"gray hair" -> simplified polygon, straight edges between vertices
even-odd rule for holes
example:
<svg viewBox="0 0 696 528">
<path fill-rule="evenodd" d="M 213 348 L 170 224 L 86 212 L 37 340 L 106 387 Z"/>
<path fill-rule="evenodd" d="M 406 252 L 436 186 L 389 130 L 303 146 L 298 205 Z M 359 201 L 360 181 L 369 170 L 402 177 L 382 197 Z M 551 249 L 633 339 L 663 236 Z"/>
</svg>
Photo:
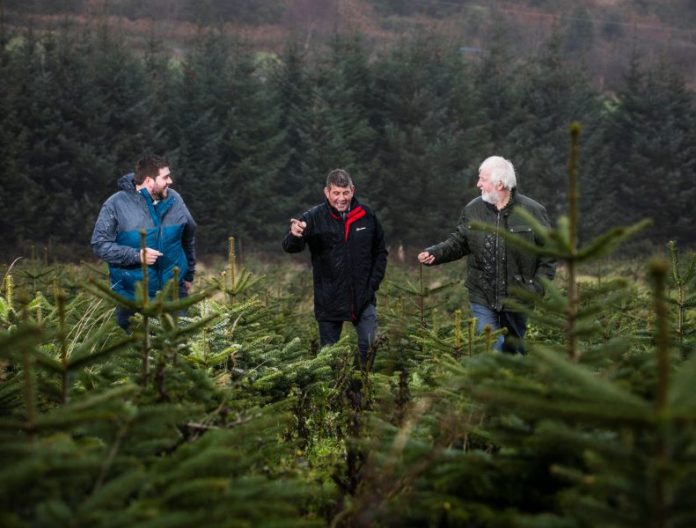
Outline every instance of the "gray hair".
<svg viewBox="0 0 696 528">
<path fill-rule="evenodd" d="M 326 179 L 326 188 L 329 189 L 332 185 L 338 187 L 354 187 L 352 179 L 350 175 L 346 170 L 340 169 L 334 169 L 329 172 Z"/>
<path fill-rule="evenodd" d="M 514 168 L 511 162 L 504 158 L 499 156 L 491 156 L 483 161 L 479 168 L 479 172 L 486 170 L 490 171 L 490 182 L 494 184 L 498 183 L 502 183 L 504 188 L 508 189 L 512 189 L 516 187 L 516 176 Z"/>
</svg>

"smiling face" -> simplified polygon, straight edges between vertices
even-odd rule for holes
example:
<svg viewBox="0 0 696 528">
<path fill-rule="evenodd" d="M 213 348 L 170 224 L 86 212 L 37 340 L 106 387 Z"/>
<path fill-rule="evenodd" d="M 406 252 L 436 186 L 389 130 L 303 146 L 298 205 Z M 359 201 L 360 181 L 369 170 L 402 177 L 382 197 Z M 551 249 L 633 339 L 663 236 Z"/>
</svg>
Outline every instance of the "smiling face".
<svg viewBox="0 0 696 528">
<path fill-rule="evenodd" d="M 479 173 L 478 181 L 476 186 L 481 192 L 482 199 L 487 202 L 493 204 L 497 204 L 501 199 L 501 192 L 503 188 L 503 184 L 501 182 L 491 183 L 491 170 L 483 168 Z"/>
<path fill-rule="evenodd" d="M 354 195 L 355 189 L 353 186 L 345 187 L 340 187 L 333 185 L 324 189 L 325 196 L 331 206 L 341 213 L 347 211 L 350 206 L 351 201 Z"/>
<path fill-rule="evenodd" d="M 152 183 L 148 187 L 148 191 L 154 200 L 162 200 L 166 198 L 168 194 L 168 187 L 173 184 L 170 173 L 170 169 L 167 167 L 159 168 L 159 173 L 155 179 L 149 178 Z"/>
</svg>

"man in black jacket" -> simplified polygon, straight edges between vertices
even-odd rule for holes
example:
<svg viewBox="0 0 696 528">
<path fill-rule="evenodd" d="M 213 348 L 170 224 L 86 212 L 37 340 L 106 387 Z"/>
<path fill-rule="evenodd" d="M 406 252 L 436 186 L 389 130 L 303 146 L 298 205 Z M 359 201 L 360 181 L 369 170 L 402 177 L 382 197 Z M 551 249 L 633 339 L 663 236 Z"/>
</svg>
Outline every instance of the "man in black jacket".
<svg viewBox="0 0 696 528">
<path fill-rule="evenodd" d="M 426 249 L 418 255 L 418 261 L 427 265 L 446 263 L 468 255 L 467 284 L 472 313 L 477 320 L 477 330 L 480 334 L 487 325 L 496 330 L 503 328 L 507 329 L 507 336 L 499 338 L 495 345 L 496 350 L 524 354 L 522 343 L 526 330 L 526 315 L 508 308 L 505 302 L 511 287 L 524 288 L 542 296 L 545 291 L 541 278 L 552 280 L 555 273 L 555 263 L 550 257 L 541 257 L 507 242 L 498 232 L 505 230 L 540 246 L 544 244 L 535 234 L 529 224 L 517 211 L 524 209 L 542 226 L 549 227 L 550 223 L 545 208 L 535 201 L 517 192 L 515 171 L 512 164 L 500 156 L 491 156 L 480 165 L 477 187 L 482 194 L 465 206 L 457 228 L 445 241 Z M 471 229 L 471 221 L 490 224 L 496 229 L 491 232 Z"/>
<path fill-rule="evenodd" d="M 290 253 L 301 252 L 307 244 L 310 252 L 313 270 L 315 316 L 318 322 L 321 346 L 333 344 L 339 340 L 344 321 L 351 321 L 357 330 L 359 350 L 364 363 L 367 358 L 369 348 L 374 342 L 377 330 L 377 320 L 375 307 L 376 293 L 385 274 L 387 257 L 382 227 L 374 213 L 369 207 L 360 204 L 354 197 L 355 189 L 351 177 L 345 170 L 335 169 L 328 174 L 324 191 L 326 200 L 291 221 L 290 230 L 283 241 L 283 249 Z"/>
</svg>

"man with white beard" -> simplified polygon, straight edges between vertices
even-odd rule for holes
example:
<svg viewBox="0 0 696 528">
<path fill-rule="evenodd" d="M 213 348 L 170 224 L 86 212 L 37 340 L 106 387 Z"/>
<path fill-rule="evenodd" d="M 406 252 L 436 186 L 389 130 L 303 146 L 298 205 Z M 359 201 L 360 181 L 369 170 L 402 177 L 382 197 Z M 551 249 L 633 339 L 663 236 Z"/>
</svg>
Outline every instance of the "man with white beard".
<svg viewBox="0 0 696 528">
<path fill-rule="evenodd" d="M 482 194 L 465 206 L 456 229 L 445 241 L 427 248 L 418 255 L 418 261 L 426 265 L 435 265 L 453 261 L 468 255 L 467 278 L 466 282 L 472 314 L 477 319 L 477 332 L 481 334 L 487 325 L 494 330 L 505 328 L 508 334 L 499 337 L 494 346 L 495 350 L 524 354 L 523 340 L 527 326 L 526 316 L 510 307 L 507 302 L 512 287 L 524 288 L 540 295 L 545 292 L 541 277 L 552 280 L 555 274 L 555 263 L 553 259 L 536 255 L 510 243 L 499 234 L 502 230 L 515 234 L 528 242 L 541 246 L 543 242 L 533 231 L 529 223 L 516 212 L 523 208 L 542 225 L 546 227 L 550 226 L 546 209 L 539 203 L 517 192 L 516 176 L 513 165 L 507 160 L 499 156 L 488 157 L 480 166 L 477 187 Z M 472 230 L 471 222 L 487 223 L 493 227 L 492 231 Z"/>
</svg>

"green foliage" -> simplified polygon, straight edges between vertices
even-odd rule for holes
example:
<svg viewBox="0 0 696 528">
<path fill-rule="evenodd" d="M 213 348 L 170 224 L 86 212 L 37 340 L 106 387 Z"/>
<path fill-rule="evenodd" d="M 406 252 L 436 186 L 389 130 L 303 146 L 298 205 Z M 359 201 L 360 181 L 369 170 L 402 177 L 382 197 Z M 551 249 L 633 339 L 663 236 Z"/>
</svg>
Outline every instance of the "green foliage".
<svg viewBox="0 0 696 528">
<path fill-rule="evenodd" d="M 683 342 L 690 341 L 694 306 L 678 297 L 681 287 L 688 301 L 693 284 L 693 258 L 683 259 L 672 244 L 672 265 L 654 268 L 663 285 L 650 294 L 643 279 L 631 283 L 621 262 L 597 269 L 590 264 L 632 230 L 622 228 L 574 250 L 569 219 L 539 234 L 548 241 L 543 251 L 578 263 L 576 278 L 593 269 L 578 285 L 576 316 L 577 358 L 571 362 L 568 350 L 568 271 L 561 272 L 531 316 L 527 358 L 491 353 L 492 335 L 474 336 L 457 269 L 433 271 L 433 277 L 392 266 L 379 298 L 382 338 L 367 365 L 355 365 L 355 338 L 350 331 L 337 345 L 318 350 L 302 270 L 268 266 L 260 277 L 230 266 L 202 281 L 207 286 L 187 299 L 176 300 L 170 287 L 149 301 L 135 300 L 134 334 L 126 336 L 112 322 L 112 306 L 124 302 L 109 293 L 100 270 L 19 261 L 6 276 L 2 293 L 0 349 L 0 440 L 3 525 L 89 526 L 226 525 L 444 525 L 577 527 L 609 523 L 616 527 L 663 523 L 688 527 L 694 514 L 689 501 L 693 471 L 691 451 L 696 415 L 691 388 L 695 365 L 693 358 L 684 360 L 665 322 L 683 315 Z M 655 298 L 658 316 L 651 315 L 650 301 Z M 185 306 L 187 316 L 174 317 Z"/>
<path fill-rule="evenodd" d="M 696 334 L 691 324 L 690 315 L 696 305 L 696 256 L 692 253 L 689 260 L 683 264 L 675 241 L 670 241 L 668 245 L 671 261 L 671 273 L 667 282 L 671 286 L 673 293 L 667 300 L 673 305 L 676 312 L 676 319 L 674 329 L 676 336 L 676 344 L 680 349 L 683 358 L 688 358 L 693 347 Z"/>
</svg>

